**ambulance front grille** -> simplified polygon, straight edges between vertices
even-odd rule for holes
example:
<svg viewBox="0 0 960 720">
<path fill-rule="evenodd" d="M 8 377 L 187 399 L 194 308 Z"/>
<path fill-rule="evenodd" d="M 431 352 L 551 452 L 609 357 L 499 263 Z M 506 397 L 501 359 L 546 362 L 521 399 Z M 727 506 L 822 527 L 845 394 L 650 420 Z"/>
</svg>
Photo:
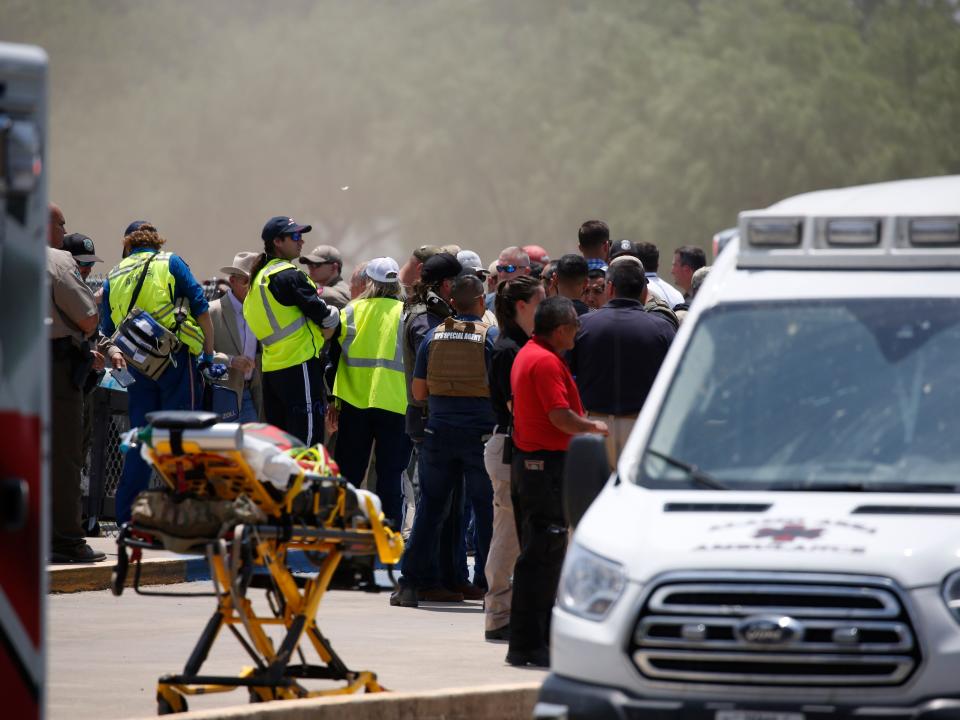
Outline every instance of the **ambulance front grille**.
<svg viewBox="0 0 960 720">
<path fill-rule="evenodd" d="M 886 686 L 902 684 L 920 663 L 920 650 L 901 595 L 892 581 L 884 578 L 784 573 L 702 573 L 665 576 L 648 592 L 630 645 L 630 653 L 641 674 L 652 680 L 671 682 L 805 686 Z"/>
</svg>

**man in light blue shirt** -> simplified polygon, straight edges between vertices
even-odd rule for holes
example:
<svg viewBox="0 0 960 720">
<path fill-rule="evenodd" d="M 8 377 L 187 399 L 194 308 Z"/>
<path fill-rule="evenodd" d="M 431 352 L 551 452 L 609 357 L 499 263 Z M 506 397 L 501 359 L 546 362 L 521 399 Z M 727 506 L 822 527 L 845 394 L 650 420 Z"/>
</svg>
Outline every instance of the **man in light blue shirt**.
<svg viewBox="0 0 960 720">
<path fill-rule="evenodd" d="M 214 329 L 215 361 L 228 366 L 230 370 L 226 379 L 212 388 L 212 410 L 220 415 L 224 421 L 245 422 L 257 422 L 261 416 L 262 404 L 261 373 L 258 358 L 258 343 L 243 314 L 243 302 L 249 289 L 250 271 L 259 254 L 250 251 L 236 254 L 232 265 L 221 268 L 220 272 L 226 275 L 229 288 L 223 297 L 210 302 L 210 314 Z"/>
<path fill-rule="evenodd" d="M 641 261 L 645 270 L 648 291 L 668 304 L 672 309 L 685 302 L 683 295 L 674 287 L 658 276 L 657 272 L 659 264 L 659 251 L 656 245 L 648 242 L 640 242 L 635 244 L 637 251 L 637 255 Z"/>
</svg>

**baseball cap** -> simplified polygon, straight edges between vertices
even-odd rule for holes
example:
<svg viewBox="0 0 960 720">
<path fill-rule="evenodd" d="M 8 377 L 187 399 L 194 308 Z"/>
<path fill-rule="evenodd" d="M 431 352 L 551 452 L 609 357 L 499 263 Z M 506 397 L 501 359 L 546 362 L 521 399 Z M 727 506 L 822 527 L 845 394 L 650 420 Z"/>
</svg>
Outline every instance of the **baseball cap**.
<svg viewBox="0 0 960 720">
<path fill-rule="evenodd" d="M 338 249 L 329 245 L 322 245 L 315 248 L 308 253 L 301 255 L 300 262 L 304 264 L 311 263 L 317 263 L 336 262 L 342 264 L 342 255 Z"/>
<path fill-rule="evenodd" d="M 456 257 L 459 263 L 464 267 L 479 273 L 487 274 L 487 269 L 483 264 L 479 255 L 475 252 L 471 250 L 461 250 Z"/>
<path fill-rule="evenodd" d="M 227 275 L 240 275 L 249 278 L 253 266 L 259 256 L 259 253 L 245 251 L 235 254 L 232 265 L 221 267 L 220 272 Z"/>
<path fill-rule="evenodd" d="M 463 267 L 456 257 L 449 253 L 443 252 L 426 259 L 421 269 L 421 281 L 427 284 L 432 284 L 440 282 L 446 279 L 455 277 L 461 273 Z"/>
<path fill-rule="evenodd" d="M 544 247 L 537 245 L 528 245 L 521 248 L 525 251 L 532 262 L 538 262 L 542 264 L 545 264 L 550 261 L 549 255 Z"/>
<path fill-rule="evenodd" d="M 309 232 L 313 229 L 311 225 L 302 225 L 297 223 L 292 217 L 286 216 L 274 216 L 267 221 L 262 230 L 261 237 L 265 242 L 271 241 L 274 239 L 283 235 L 288 235 L 297 232 Z"/>
<path fill-rule="evenodd" d="M 625 255 L 631 256 L 639 258 L 640 254 L 636 244 L 628 239 L 621 239 L 612 244 L 609 253 L 609 257 L 611 261 L 617 257 Z"/>
<path fill-rule="evenodd" d="M 147 221 L 143 220 L 137 220 L 130 223 L 127 227 L 124 232 L 124 238 L 140 228 L 142 226 L 152 224 Z"/>
<path fill-rule="evenodd" d="M 642 272 L 645 271 L 641 260 L 634 255 L 626 254 L 622 254 L 611 260 L 608 267 L 612 267 L 615 265 L 629 264 L 631 263 L 639 266 Z"/>
<path fill-rule="evenodd" d="M 369 261 L 364 271 L 365 275 L 377 282 L 386 283 L 396 282 L 399 274 L 399 265 L 393 258 L 387 257 L 380 257 Z"/>
<path fill-rule="evenodd" d="M 431 257 L 443 251 L 439 246 L 429 245 L 423 245 L 413 251 L 412 255 L 417 258 L 418 261 L 422 263 Z"/>
<path fill-rule="evenodd" d="M 92 239 L 87 236 L 80 233 L 70 233 L 64 237 L 62 249 L 71 253 L 76 261 L 81 262 L 102 262 L 102 259 L 95 255 L 95 248 Z"/>
</svg>

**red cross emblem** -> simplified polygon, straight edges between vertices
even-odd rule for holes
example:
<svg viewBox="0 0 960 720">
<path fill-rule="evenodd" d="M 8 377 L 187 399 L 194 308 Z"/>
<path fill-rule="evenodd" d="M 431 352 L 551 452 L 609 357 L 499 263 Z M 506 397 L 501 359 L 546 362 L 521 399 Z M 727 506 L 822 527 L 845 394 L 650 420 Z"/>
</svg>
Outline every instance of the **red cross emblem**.
<svg viewBox="0 0 960 720">
<path fill-rule="evenodd" d="M 812 539 L 818 538 L 822 534 L 823 530 L 818 528 L 807 528 L 801 524 L 786 524 L 779 528 L 770 527 L 759 529 L 754 536 L 756 538 L 769 538 L 776 542 L 787 542 L 795 540 L 799 538 Z"/>
</svg>

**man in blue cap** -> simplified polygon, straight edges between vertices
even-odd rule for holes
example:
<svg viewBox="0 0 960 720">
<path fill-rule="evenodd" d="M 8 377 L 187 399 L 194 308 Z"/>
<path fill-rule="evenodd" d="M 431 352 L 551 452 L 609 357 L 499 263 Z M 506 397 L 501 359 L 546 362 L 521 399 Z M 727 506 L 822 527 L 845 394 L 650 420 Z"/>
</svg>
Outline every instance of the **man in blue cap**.
<svg viewBox="0 0 960 720">
<path fill-rule="evenodd" d="M 339 324 L 339 313 L 330 307 L 317 295 L 317 286 L 295 261 L 300 257 L 305 233 L 312 231 L 311 225 L 301 225 L 289 216 L 274 216 L 264 225 L 261 235 L 265 250 L 253 264 L 250 273 L 250 285 L 243 304 L 243 315 L 263 349 L 262 360 L 263 410 L 266 421 L 297 437 L 308 446 L 322 442 L 325 401 L 322 364 L 319 356 L 326 339 L 333 335 Z"/>
<path fill-rule="evenodd" d="M 146 423 L 146 414 L 158 410 L 193 410 L 199 408 L 202 395 L 197 370 L 213 364 L 213 329 L 203 288 L 194 277 L 186 263 L 177 255 L 161 251 L 166 241 L 151 223 L 136 220 L 126 228 L 123 241 L 123 260 L 111 270 L 102 288 L 101 332 L 110 338 L 135 307 L 151 315 L 154 321 L 176 336 L 177 340 L 166 365 L 151 371 L 136 367 L 136 356 L 127 356 L 129 370 L 136 381 L 127 389 L 128 407 L 131 427 L 143 427 Z M 118 523 L 128 522 L 134 498 L 148 486 L 151 470 L 137 451 L 125 454 L 124 465 L 116 495 L 116 514 Z"/>
</svg>

